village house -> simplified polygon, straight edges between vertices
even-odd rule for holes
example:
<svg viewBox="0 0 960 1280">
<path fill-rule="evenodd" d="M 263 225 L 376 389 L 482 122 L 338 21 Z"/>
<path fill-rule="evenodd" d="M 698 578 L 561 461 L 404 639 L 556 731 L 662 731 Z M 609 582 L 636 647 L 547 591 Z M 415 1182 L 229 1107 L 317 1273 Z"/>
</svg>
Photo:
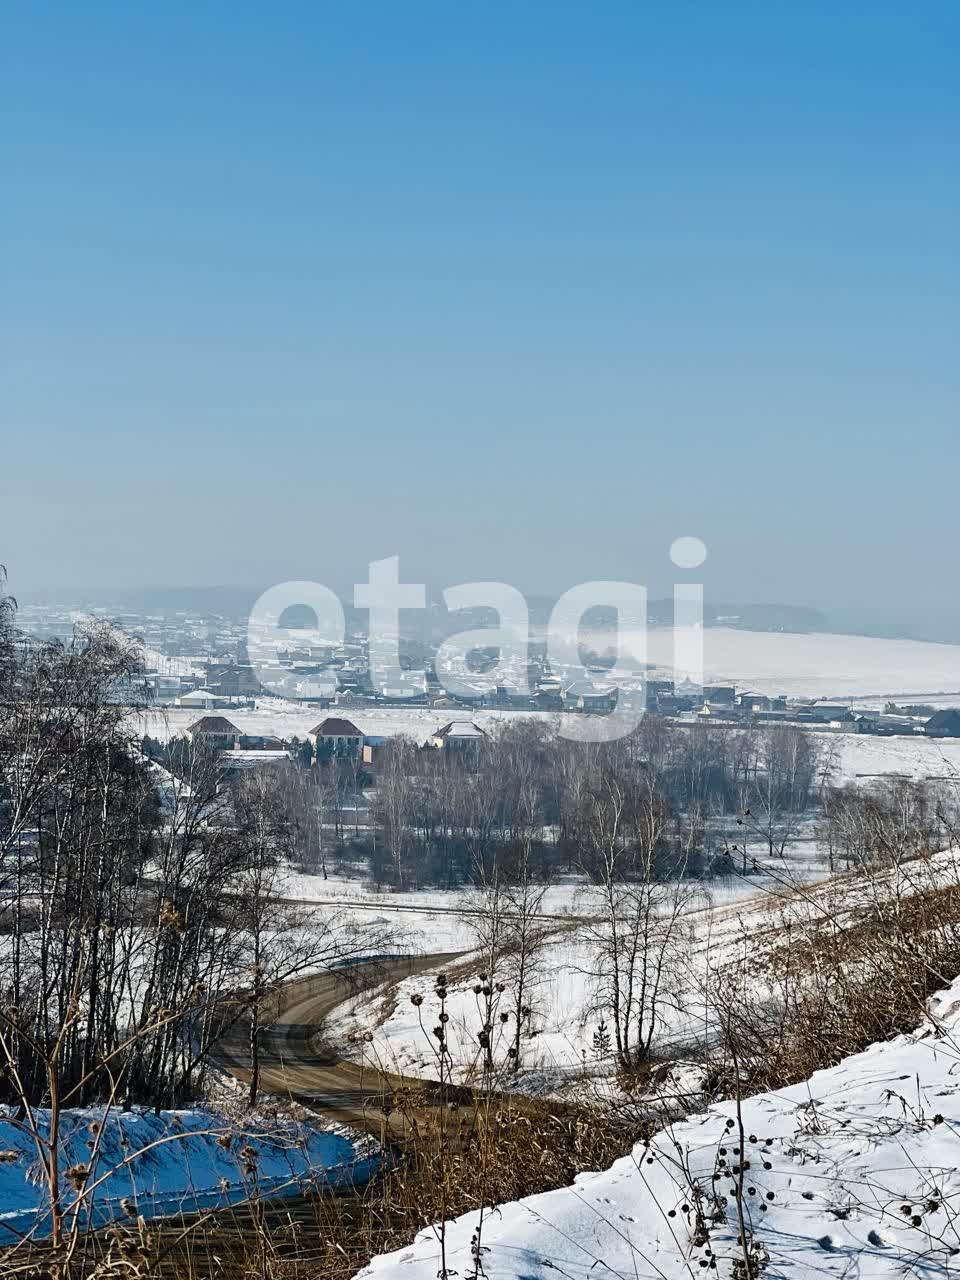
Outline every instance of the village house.
<svg viewBox="0 0 960 1280">
<path fill-rule="evenodd" d="M 743 708 L 732 703 L 705 701 L 696 712 L 698 716 L 705 720 L 711 719 L 726 722 L 739 722 L 745 719 L 748 714 Z"/>
<path fill-rule="evenodd" d="M 261 684 L 251 663 L 231 664 L 208 662 L 206 666 L 206 683 L 209 688 L 226 698 L 251 697 L 261 692 Z"/>
<path fill-rule="evenodd" d="M 486 733 L 473 722 L 466 720 L 453 720 L 436 730 L 429 740 L 429 745 L 439 749 L 456 749 L 460 750 L 478 746 L 480 742 L 486 738 Z"/>
<path fill-rule="evenodd" d="M 936 712 L 926 723 L 924 730 L 925 735 L 931 737 L 960 737 L 960 710 L 952 708 Z"/>
<path fill-rule="evenodd" d="M 661 700 L 671 699 L 674 695 L 675 691 L 674 681 L 660 678 L 650 678 L 645 681 L 644 687 L 646 708 L 650 711 L 660 710 Z"/>
<path fill-rule="evenodd" d="M 318 759 L 329 754 L 354 756 L 361 754 L 364 740 L 363 732 L 350 720 L 339 717 L 327 717 L 312 729 L 307 736 L 314 748 Z"/>
<path fill-rule="evenodd" d="M 770 698 L 766 695 L 750 692 L 744 692 L 737 695 L 736 702 L 743 710 L 752 712 L 769 711 L 773 709 Z"/>
<path fill-rule="evenodd" d="M 217 692 L 208 688 L 199 688 L 180 696 L 177 700 L 177 705 L 184 708 L 206 710 L 230 705 L 229 699 L 222 696 Z"/>
<path fill-rule="evenodd" d="M 715 685 L 703 687 L 703 704 L 717 707 L 724 706 L 733 706 L 736 699 L 736 688 L 732 685 Z"/>
<path fill-rule="evenodd" d="M 601 714 L 613 711 L 617 704 L 617 687 L 613 685 L 601 685 L 588 680 L 579 680 L 568 685 L 563 692 L 563 705 L 565 710 Z"/>
<path fill-rule="evenodd" d="M 853 723 L 853 714 L 847 704 L 819 702 L 805 705 L 801 709 L 797 718 L 801 721 L 805 720 L 837 726 Z"/>
<path fill-rule="evenodd" d="M 855 732 L 877 736 L 901 736 L 921 732 L 924 727 L 907 717 L 889 715 L 868 711 L 853 714 L 853 726 Z"/>
<path fill-rule="evenodd" d="M 236 747 L 241 737 L 241 732 L 230 720 L 222 716 L 204 716 L 189 726 L 186 731 L 187 737 L 194 743 L 199 743 L 220 750 L 231 750 Z"/>
</svg>

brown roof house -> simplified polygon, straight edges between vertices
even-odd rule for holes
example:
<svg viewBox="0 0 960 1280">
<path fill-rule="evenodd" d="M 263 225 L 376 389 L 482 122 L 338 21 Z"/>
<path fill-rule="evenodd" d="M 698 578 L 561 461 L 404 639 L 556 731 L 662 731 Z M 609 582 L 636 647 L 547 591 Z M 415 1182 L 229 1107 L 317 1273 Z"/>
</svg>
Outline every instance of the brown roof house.
<svg viewBox="0 0 960 1280">
<path fill-rule="evenodd" d="M 328 717 L 310 730 L 307 736 L 314 746 L 318 759 L 330 755 L 360 755 L 364 740 L 363 732 L 350 720 L 338 717 Z"/>
<path fill-rule="evenodd" d="M 232 750 L 238 743 L 242 732 L 224 716 L 211 715 L 202 717 L 187 728 L 186 734 L 193 743 L 201 743 L 222 750 Z"/>
</svg>

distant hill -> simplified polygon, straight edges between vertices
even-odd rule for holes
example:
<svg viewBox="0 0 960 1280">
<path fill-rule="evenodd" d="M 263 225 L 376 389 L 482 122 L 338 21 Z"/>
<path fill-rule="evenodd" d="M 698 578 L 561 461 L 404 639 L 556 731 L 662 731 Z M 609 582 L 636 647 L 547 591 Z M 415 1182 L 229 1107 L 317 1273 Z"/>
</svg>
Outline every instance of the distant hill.
<svg viewBox="0 0 960 1280">
<path fill-rule="evenodd" d="M 149 585 L 130 587 L 69 589 L 15 592 L 21 602 L 76 609 L 101 608 L 113 614 L 128 613 L 168 617 L 185 614 L 221 619 L 237 624 L 244 622 L 263 588 L 228 585 L 200 586 Z M 938 621 L 903 623 L 883 619 L 833 615 L 809 606 L 778 603 L 705 602 L 704 625 L 746 630 L 797 633 L 826 632 L 945 642 L 960 642 L 958 627 Z M 439 590 L 428 590 L 429 609 L 420 615 L 412 611 L 401 615 L 401 633 L 423 639 L 446 635 L 470 626 L 486 625 L 495 621 L 491 611 L 479 609 L 448 616 Z M 532 594 L 527 599 L 532 624 L 539 629 L 546 625 L 556 597 Z M 671 597 L 648 601 L 648 619 L 651 626 L 669 626 L 673 620 L 673 603 Z M 342 595 L 348 630 L 363 630 L 366 612 L 353 609 L 349 592 Z M 612 612 L 599 609 L 588 614 L 584 622 L 595 630 L 613 624 Z"/>
</svg>

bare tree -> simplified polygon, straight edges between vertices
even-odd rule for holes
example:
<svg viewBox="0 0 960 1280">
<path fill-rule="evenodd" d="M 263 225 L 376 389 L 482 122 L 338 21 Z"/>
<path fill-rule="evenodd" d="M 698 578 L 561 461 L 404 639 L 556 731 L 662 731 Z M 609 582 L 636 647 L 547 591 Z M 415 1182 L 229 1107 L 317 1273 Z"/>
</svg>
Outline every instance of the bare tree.
<svg viewBox="0 0 960 1280">
<path fill-rule="evenodd" d="M 393 739 L 385 751 L 377 788 L 376 812 L 392 855 L 396 887 L 403 889 L 406 877 L 406 858 L 411 842 L 410 823 L 414 808 L 414 792 L 411 774 L 416 747 L 411 739 L 400 736 Z"/>
<path fill-rule="evenodd" d="M 530 840 L 525 840 L 520 847 L 504 891 L 506 906 L 505 951 L 504 969 L 507 987 L 511 995 L 513 1026 L 513 1041 L 508 1053 L 514 1072 L 522 1066 L 522 1045 L 530 1031 L 534 994 L 542 976 L 541 968 L 544 948 L 544 923 L 541 917 L 542 905 L 547 888 L 546 884 L 535 880 L 531 864 Z"/>
<path fill-rule="evenodd" d="M 740 814 L 744 826 L 755 832 L 766 844 L 768 856 L 782 858 L 788 845 L 795 836 L 803 814 L 810 807 L 818 777 L 819 752 L 816 740 L 812 735 L 794 727 L 777 725 L 763 730 L 759 737 L 756 767 L 747 794 L 748 802 Z"/>
<path fill-rule="evenodd" d="M 585 866 L 595 880 L 598 918 L 586 927 L 594 950 L 594 977 L 602 1007 L 610 1013 L 618 1061 L 628 1069 L 647 1057 L 669 999 L 682 954 L 682 917 L 693 894 L 682 873 L 667 881 L 657 880 L 657 857 L 668 821 L 664 801 L 650 780 L 642 775 L 628 779 L 609 769 L 602 770 L 589 790 L 580 828 L 586 856 Z"/>
</svg>

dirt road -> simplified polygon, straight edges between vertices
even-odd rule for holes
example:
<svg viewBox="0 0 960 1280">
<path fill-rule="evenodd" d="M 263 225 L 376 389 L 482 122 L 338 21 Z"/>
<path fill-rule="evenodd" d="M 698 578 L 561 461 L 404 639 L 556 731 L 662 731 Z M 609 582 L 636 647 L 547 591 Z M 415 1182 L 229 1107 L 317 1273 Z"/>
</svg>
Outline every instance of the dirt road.
<svg viewBox="0 0 960 1280">
<path fill-rule="evenodd" d="M 394 1090 L 414 1083 L 341 1058 L 324 1038 L 324 1023 L 338 1006 L 368 988 L 371 992 L 386 982 L 395 982 L 424 971 L 437 971 L 461 958 L 462 953 L 439 953 L 415 957 L 388 957 L 372 959 L 288 984 L 280 991 L 274 1021 L 261 1031 L 261 1087 L 263 1092 L 300 1102 L 336 1120 L 364 1129 L 379 1137 L 383 1136 L 385 1121 L 396 1137 L 396 1115 L 388 1100 Z M 221 1040 L 215 1057 L 236 1079 L 250 1081 L 249 1024 L 241 1019 Z M 428 1102 L 432 1086 L 416 1082 Z"/>
</svg>

